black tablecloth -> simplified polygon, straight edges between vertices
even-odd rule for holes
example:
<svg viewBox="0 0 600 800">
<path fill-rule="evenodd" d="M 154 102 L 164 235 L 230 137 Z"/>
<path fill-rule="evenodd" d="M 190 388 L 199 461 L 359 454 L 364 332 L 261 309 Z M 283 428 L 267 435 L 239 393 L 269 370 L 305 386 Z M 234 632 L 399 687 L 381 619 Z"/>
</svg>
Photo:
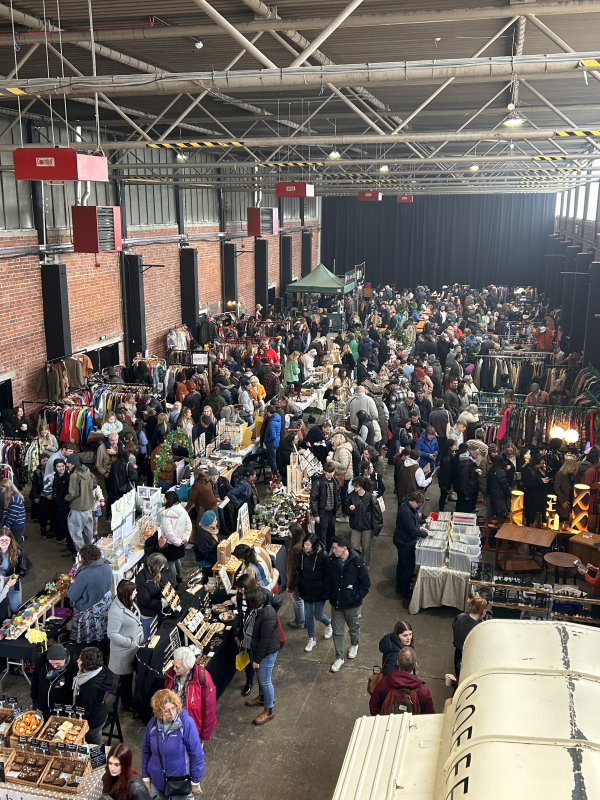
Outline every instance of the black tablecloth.
<svg viewBox="0 0 600 800">
<path fill-rule="evenodd" d="M 205 592 L 203 588 L 196 596 L 185 592 L 181 598 L 182 611 L 177 617 L 164 617 L 157 630 L 160 640 L 154 649 L 143 647 L 137 651 L 137 675 L 134 706 L 143 722 L 147 724 L 152 716 L 150 701 L 154 693 L 164 687 L 164 676 L 162 672 L 164 657 L 169 641 L 170 634 L 177 625 L 178 621 L 183 619 L 190 608 L 200 609 Z M 236 671 L 235 660 L 238 653 L 238 647 L 235 639 L 238 621 L 234 621 L 229 631 L 225 630 L 217 636 L 222 639 L 222 643 L 216 650 L 207 667 L 215 685 L 218 699 L 231 681 Z M 220 598 L 215 593 L 211 601 L 216 604 L 226 597 Z M 180 636 L 183 645 L 183 634 L 180 630 Z"/>
<path fill-rule="evenodd" d="M 0 640 L 0 658 L 6 658 L 12 660 L 18 660 L 23 659 L 35 662 L 38 654 L 38 644 L 29 642 L 26 637 L 24 632 L 18 639 L 12 640 L 4 639 Z M 69 621 L 69 619 L 64 619 L 54 625 L 46 631 L 48 639 L 55 639 L 59 632 Z"/>
</svg>

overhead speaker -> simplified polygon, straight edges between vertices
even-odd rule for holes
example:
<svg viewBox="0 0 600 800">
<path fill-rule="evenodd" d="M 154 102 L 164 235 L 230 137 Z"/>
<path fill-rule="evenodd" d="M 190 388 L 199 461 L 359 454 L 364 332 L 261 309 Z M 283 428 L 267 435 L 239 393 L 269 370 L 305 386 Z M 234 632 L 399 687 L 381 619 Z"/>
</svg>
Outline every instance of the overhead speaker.
<svg viewBox="0 0 600 800">
<path fill-rule="evenodd" d="M 185 247 L 180 250 L 180 282 L 181 312 L 182 323 L 186 325 L 195 337 L 199 320 L 198 264 L 197 253 L 197 248 Z"/>
</svg>

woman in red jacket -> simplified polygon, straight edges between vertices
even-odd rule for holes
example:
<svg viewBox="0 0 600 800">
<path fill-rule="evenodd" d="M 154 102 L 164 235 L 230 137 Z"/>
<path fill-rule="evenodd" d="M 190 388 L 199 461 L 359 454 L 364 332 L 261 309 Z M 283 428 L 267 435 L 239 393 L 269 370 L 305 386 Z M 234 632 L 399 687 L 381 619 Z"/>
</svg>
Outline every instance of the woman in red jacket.
<svg viewBox="0 0 600 800">
<path fill-rule="evenodd" d="M 216 709 L 217 698 L 216 691 L 211 675 L 201 666 L 197 664 L 193 651 L 187 647 L 179 647 L 173 651 L 173 666 L 165 674 L 165 688 L 173 691 L 180 697 L 182 704 L 194 721 L 202 743 L 209 739 L 217 722 Z"/>
</svg>

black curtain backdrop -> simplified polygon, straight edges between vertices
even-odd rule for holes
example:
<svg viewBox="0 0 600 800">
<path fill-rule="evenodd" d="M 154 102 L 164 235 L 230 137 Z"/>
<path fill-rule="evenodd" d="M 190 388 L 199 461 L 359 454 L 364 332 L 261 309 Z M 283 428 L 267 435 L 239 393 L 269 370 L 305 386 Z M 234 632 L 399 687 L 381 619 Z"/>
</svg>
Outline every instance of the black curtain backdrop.
<svg viewBox="0 0 600 800">
<path fill-rule="evenodd" d="M 396 196 L 384 196 L 381 202 L 358 201 L 357 197 L 323 197 L 321 260 L 330 269 L 340 275 L 365 261 L 366 280 L 374 285 L 393 283 L 399 288 L 425 283 L 432 289 L 456 282 L 480 287 L 494 283 L 498 285 L 544 285 L 544 260 L 548 237 L 553 232 L 555 201 L 554 194 L 487 194 L 481 195 L 414 196 L 414 203 L 397 203 Z"/>
</svg>

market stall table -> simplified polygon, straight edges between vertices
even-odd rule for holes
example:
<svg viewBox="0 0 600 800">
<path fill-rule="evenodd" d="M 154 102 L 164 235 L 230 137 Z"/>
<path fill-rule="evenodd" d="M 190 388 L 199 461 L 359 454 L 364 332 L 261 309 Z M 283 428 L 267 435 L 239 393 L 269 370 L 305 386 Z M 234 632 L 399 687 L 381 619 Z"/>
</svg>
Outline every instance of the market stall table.
<svg viewBox="0 0 600 800">
<path fill-rule="evenodd" d="M 165 654 L 170 642 L 170 636 L 176 629 L 182 646 L 185 644 L 183 632 L 178 628 L 177 623 L 184 618 L 190 607 L 199 608 L 205 595 L 203 590 L 196 595 L 184 594 L 181 599 L 182 610 L 179 614 L 164 618 L 157 629 L 160 639 L 154 648 L 142 647 L 137 651 L 137 677 L 134 701 L 135 707 L 143 722 L 147 724 L 151 717 L 150 700 L 154 693 L 164 687 L 163 669 Z M 238 646 L 236 642 L 237 618 L 218 635 L 222 640 L 222 644 L 216 649 L 206 668 L 212 678 L 216 688 L 218 698 L 230 683 L 236 671 L 235 659 L 238 653 Z"/>
<path fill-rule="evenodd" d="M 600 567 L 600 548 L 596 547 L 593 543 L 600 541 L 597 534 L 591 534 L 587 532 L 580 532 L 570 538 L 568 546 L 568 552 L 581 561 L 586 565 L 590 563 L 595 566 Z"/>
<path fill-rule="evenodd" d="M 543 567 L 534 559 L 521 558 L 517 559 L 507 559 L 508 542 L 527 544 L 531 547 L 545 549 L 549 549 L 557 535 L 557 531 L 515 525 L 511 523 L 505 523 L 495 535 L 496 547 L 495 565 L 506 572 L 525 572 L 540 571 Z M 505 557 L 500 559 L 500 554 Z M 499 548 L 502 543 L 502 549 Z"/>
<path fill-rule="evenodd" d="M 71 797 L 77 800 L 98 800 L 103 793 L 103 778 L 105 769 L 104 766 L 93 771 L 82 783 L 77 791 L 64 791 L 57 787 L 55 791 L 49 788 L 33 785 L 25 785 L 20 782 L 14 782 L 9 780 L 5 783 L 0 784 L 4 800 L 11 798 L 18 798 L 18 800 L 62 800 L 66 797 Z"/>
<path fill-rule="evenodd" d="M 544 555 L 545 572 L 547 575 L 548 566 L 554 567 L 554 572 L 555 582 L 558 583 L 560 578 L 560 570 L 571 571 L 571 575 L 567 571 L 564 577 L 565 584 L 568 578 L 572 577 L 575 585 L 576 583 L 578 574 L 574 556 L 568 553 L 558 552 L 551 552 Z"/>
<path fill-rule="evenodd" d="M 461 572 L 443 567 L 436 567 L 420 566 L 409 606 L 409 614 L 417 614 L 421 608 L 448 606 L 463 610 L 467 609 L 470 573 Z"/>
<path fill-rule="evenodd" d="M 118 585 L 126 576 L 131 570 L 132 572 L 138 563 L 143 559 L 145 554 L 142 546 L 137 552 L 133 552 L 128 555 L 127 560 L 121 567 L 112 569 L 112 589 L 113 595 L 116 595 Z"/>
</svg>

